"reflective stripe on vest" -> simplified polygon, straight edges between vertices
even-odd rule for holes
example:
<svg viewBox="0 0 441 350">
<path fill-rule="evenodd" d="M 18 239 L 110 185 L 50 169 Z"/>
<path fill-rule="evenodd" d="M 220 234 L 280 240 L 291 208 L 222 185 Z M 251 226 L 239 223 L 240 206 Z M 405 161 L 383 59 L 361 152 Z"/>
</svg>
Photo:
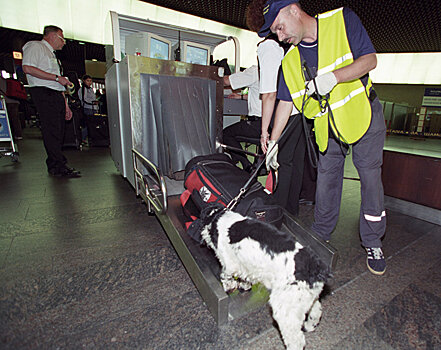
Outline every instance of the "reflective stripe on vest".
<svg viewBox="0 0 441 350">
<path fill-rule="evenodd" d="M 351 144 L 359 140 L 366 132 L 369 127 L 371 119 L 371 108 L 368 96 L 372 83 L 369 78 L 366 88 L 359 78 L 352 81 L 337 84 L 330 94 L 329 102 L 335 121 L 331 125 L 334 135 L 340 135 L 341 141 Z M 333 71 L 353 63 L 353 57 L 347 37 L 342 8 L 318 15 L 318 75 Z M 300 54 L 297 47 L 292 47 L 288 52 L 282 62 L 282 67 L 285 80 L 296 108 L 300 111 L 305 98 L 305 79 L 303 74 Z M 327 110 L 322 113 L 318 101 L 311 98 L 305 104 L 303 111 L 306 117 L 310 119 L 315 119 L 314 123 L 316 139 L 320 151 L 326 151 L 328 143 L 329 114 Z"/>
</svg>

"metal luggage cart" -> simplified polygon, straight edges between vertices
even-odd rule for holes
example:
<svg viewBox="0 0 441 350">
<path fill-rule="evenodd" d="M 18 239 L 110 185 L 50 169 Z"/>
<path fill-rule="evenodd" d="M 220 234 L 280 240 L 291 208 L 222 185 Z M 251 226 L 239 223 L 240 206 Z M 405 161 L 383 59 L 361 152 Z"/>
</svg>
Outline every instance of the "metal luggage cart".
<svg viewBox="0 0 441 350">
<path fill-rule="evenodd" d="M 4 96 L 0 94 L 0 157 L 5 156 L 9 156 L 13 162 L 18 162 L 19 158 L 19 154 L 18 149 L 14 142 L 12 132 L 10 126 L 9 119 Z"/>
<path fill-rule="evenodd" d="M 167 188 L 167 179 L 155 165 L 136 150 L 132 148 L 136 193 L 146 202 L 149 212 L 154 213 L 160 221 L 166 233 L 202 297 L 207 306 L 219 325 L 225 324 L 229 321 L 240 317 L 264 305 L 267 301 L 267 291 L 262 289 L 247 291 L 238 291 L 228 294 L 224 291 L 220 281 L 220 265 L 212 250 L 197 243 L 186 234 L 184 226 L 185 218 L 181 206 L 179 195 L 168 195 Z M 312 232 L 306 229 L 285 210 L 282 230 L 291 233 L 301 244 L 311 247 L 333 271 L 335 267 L 338 255 L 334 248 L 318 239 Z"/>
</svg>

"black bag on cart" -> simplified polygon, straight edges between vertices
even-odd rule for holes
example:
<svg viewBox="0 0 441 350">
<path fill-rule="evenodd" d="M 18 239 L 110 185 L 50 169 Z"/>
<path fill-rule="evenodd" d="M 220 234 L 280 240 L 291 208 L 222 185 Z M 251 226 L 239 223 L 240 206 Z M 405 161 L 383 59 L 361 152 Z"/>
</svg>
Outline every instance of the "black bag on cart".
<svg viewBox="0 0 441 350">
<path fill-rule="evenodd" d="M 204 156 L 198 156 L 190 160 L 185 167 L 185 172 L 184 185 L 186 189 L 180 198 L 185 214 L 189 220 L 186 224 L 188 234 L 197 241 L 201 240 L 199 232 L 198 221 L 200 211 L 211 203 L 217 203 L 226 207 L 230 201 L 238 195 L 241 189 L 250 178 L 249 173 L 237 167 L 231 159 L 225 154 L 218 153 Z M 243 215 L 267 222 L 280 228 L 283 218 L 283 212 L 280 206 L 273 203 L 272 195 L 268 194 L 262 185 L 256 180 L 235 206 L 233 210 Z"/>
<path fill-rule="evenodd" d="M 94 115 L 92 116 L 85 116 L 88 133 L 89 145 L 93 147 L 98 146 L 104 146 L 106 147 L 110 145 L 109 129 L 107 116 Z"/>
</svg>

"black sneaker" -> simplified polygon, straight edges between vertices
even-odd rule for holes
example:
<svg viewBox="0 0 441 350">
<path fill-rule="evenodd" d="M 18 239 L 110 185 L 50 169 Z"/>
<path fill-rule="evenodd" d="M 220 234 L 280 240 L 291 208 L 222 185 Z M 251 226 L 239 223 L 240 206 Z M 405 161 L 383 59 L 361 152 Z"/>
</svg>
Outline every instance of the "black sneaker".
<svg viewBox="0 0 441 350">
<path fill-rule="evenodd" d="M 81 174 L 81 172 L 77 170 L 66 165 L 62 171 L 64 171 L 68 173 L 74 173 Z"/>
<path fill-rule="evenodd" d="M 52 169 L 48 170 L 48 173 L 53 176 L 56 177 L 75 178 L 81 177 L 81 173 L 73 168 L 65 167 L 66 168 L 58 169 Z"/>
<path fill-rule="evenodd" d="M 66 167 L 61 170 L 60 172 L 62 177 L 75 178 L 81 177 L 81 172 L 74 169 L 66 166 Z"/>
<path fill-rule="evenodd" d="M 377 275 L 382 275 L 385 273 L 386 267 L 386 262 L 381 248 L 367 248 L 366 246 L 367 258 L 367 266 L 370 272 Z"/>
</svg>

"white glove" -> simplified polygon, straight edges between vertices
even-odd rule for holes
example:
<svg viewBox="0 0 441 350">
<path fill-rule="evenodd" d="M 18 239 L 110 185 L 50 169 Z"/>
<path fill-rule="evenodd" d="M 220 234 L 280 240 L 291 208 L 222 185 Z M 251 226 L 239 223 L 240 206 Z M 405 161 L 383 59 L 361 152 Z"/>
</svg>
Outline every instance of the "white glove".
<svg viewBox="0 0 441 350">
<path fill-rule="evenodd" d="M 266 167 L 269 172 L 271 168 L 277 170 L 279 166 L 278 161 L 277 163 L 278 148 L 278 144 L 276 144 L 276 141 L 272 140 L 271 139 L 268 143 L 268 149 L 266 157 Z"/>
<path fill-rule="evenodd" d="M 314 80 L 311 80 L 306 83 L 306 91 L 308 95 L 309 96 L 310 96 L 316 92 L 315 87 L 316 84 L 319 96 L 324 96 L 330 92 L 331 92 L 337 83 L 337 80 L 333 72 L 329 72 L 322 75 L 317 76 Z M 314 81 L 315 79 L 315 83 L 314 85 Z"/>
</svg>

